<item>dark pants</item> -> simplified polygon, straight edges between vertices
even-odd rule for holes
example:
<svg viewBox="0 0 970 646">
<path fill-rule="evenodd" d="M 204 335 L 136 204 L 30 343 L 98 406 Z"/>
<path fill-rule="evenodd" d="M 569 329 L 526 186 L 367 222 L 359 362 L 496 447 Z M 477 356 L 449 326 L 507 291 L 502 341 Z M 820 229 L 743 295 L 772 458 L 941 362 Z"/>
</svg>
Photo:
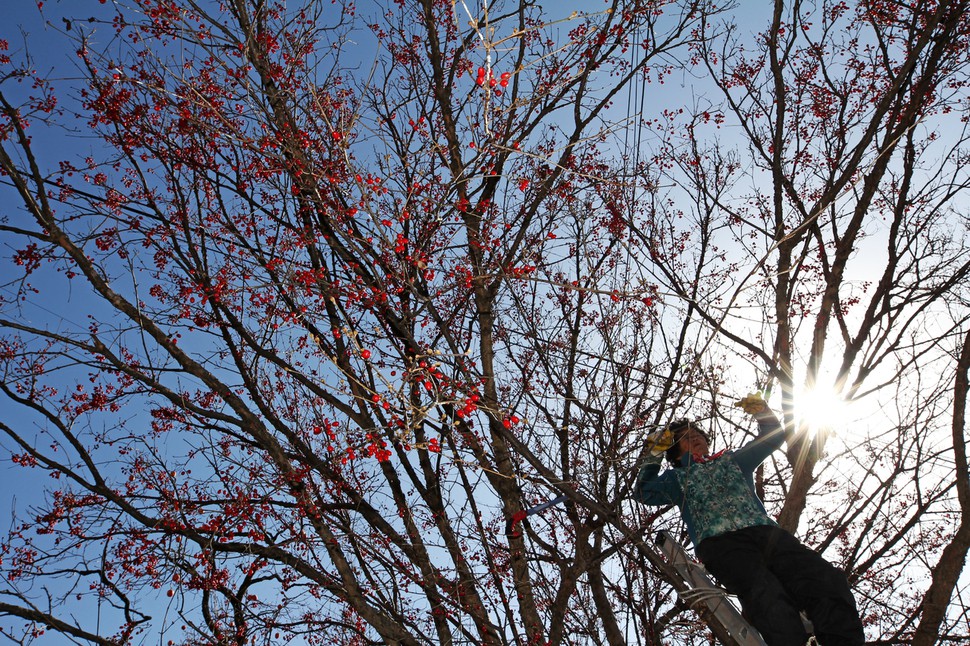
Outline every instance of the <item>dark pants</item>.
<svg viewBox="0 0 970 646">
<path fill-rule="evenodd" d="M 804 610 L 814 626 L 815 635 L 822 646 L 854 646 L 864 644 L 863 628 L 845 575 L 786 531 L 774 526 L 754 526 L 705 539 L 696 547 L 696 553 L 707 569 L 730 592 L 740 598 L 745 613 L 769 646 L 804 646 L 808 638 L 798 611 Z"/>
</svg>

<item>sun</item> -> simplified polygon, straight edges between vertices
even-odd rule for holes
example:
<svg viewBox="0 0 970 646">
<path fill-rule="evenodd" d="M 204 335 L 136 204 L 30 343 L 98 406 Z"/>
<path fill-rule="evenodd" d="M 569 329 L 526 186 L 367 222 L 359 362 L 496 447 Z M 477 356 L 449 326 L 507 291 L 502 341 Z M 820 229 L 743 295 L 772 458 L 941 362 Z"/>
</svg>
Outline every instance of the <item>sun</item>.
<svg viewBox="0 0 970 646">
<path fill-rule="evenodd" d="M 837 429 L 844 426 L 851 412 L 849 404 L 833 389 L 824 387 L 815 387 L 815 388 L 799 390 L 795 394 L 794 402 L 796 416 L 800 423 L 805 425 L 810 432 L 828 431 Z"/>
</svg>

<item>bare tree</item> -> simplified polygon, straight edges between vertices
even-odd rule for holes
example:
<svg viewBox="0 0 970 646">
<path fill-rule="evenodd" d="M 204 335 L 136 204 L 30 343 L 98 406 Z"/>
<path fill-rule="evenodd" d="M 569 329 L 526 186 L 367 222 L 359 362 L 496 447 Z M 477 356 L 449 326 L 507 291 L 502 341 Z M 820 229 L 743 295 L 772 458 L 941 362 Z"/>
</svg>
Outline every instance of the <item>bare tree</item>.
<svg viewBox="0 0 970 646">
<path fill-rule="evenodd" d="M 769 24 L 751 40 L 738 25 L 730 25 L 723 37 L 699 39 L 695 60 L 718 92 L 703 95 L 683 112 L 655 126 L 657 141 L 672 155 L 657 184 L 674 182 L 679 199 L 658 195 L 656 226 L 641 230 L 640 238 L 658 250 L 661 289 L 685 300 L 726 348 L 751 363 L 751 386 L 777 386 L 787 423 L 799 428 L 801 440 L 789 446 L 788 460 L 765 473 L 763 485 L 777 506 L 779 524 L 793 531 L 802 526 L 821 549 L 833 549 L 854 580 L 872 634 L 890 642 L 909 639 L 919 616 L 933 558 L 954 534 L 949 514 L 960 508 L 956 496 L 963 431 L 949 434 L 952 369 L 944 365 L 966 328 L 965 289 L 968 267 L 965 217 L 958 199 L 968 188 L 966 102 L 968 16 L 963 3 L 901 5 L 777 2 Z M 831 390 L 854 404 L 858 417 L 838 421 L 838 428 L 815 433 L 797 399 L 814 390 Z M 957 600 L 929 630 L 927 639 L 965 639 L 963 604 Z M 943 585 L 948 601 L 953 585 Z"/>
<path fill-rule="evenodd" d="M 64 27 L 78 49 L 82 82 L 30 69 L 28 53 L 2 40 L 0 147 L 6 276 L 0 307 L 4 448 L 42 497 L 16 516 L 1 549 L 0 630 L 25 644 L 47 630 L 79 642 L 266 643 L 697 643 L 732 638 L 676 598 L 677 581 L 656 554 L 651 535 L 662 526 L 679 533 L 675 515 L 626 503 L 646 434 L 684 414 L 707 418 L 722 443 L 735 444 L 749 433 L 729 404 L 749 387 L 775 385 L 788 424 L 801 424 L 801 439 L 758 477 L 769 508 L 848 569 L 873 641 L 961 638 L 961 535 L 949 516 L 967 518 L 961 409 L 966 387 L 952 385 L 954 349 L 967 333 L 964 227 L 967 10 L 957 1 L 914 7 L 780 2 L 754 36 L 731 9 L 698 1 L 613 0 L 578 12 L 529 2 L 305 3 L 139 0 L 108 5 Z M 811 433 L 796 399 L 826 379 L 849 400 L 883 407 L 863 433 Z M 71 129 L 96 137 L 79 155 L 47 143 Z"/>
<path fill-rule="evenodd" d="M 528 2 L 467 7 L 432 1 L 357 17 L 355 7 L 309 2 L 303 6 L 241 1 L 218 4 L 145 2 L 116 12 L 78 43 L 86 83 L 70 112 L 54 104 L 55 83 L 32 78 L 42 96 L 20 100 L 14 64 L 5 80 L 2 167 L 24 208 L 8 214 L 3 230 L 21 274 L 6 290 L 3 391 L 24 412 L 3 424 L 15 462 L 59 478 L 47 501 L 21 520 L 5 544 L 6 615 L 24 619 L 28 638 L 42 626 L 83 639 L 130 642 L 145 630 L 193 643 L 268 643 L 295 636 L 312 643 L 563 642 L 575 631 L 595 639 L 623 640 L 599 566 L 616 548 L 604 543 L 603 525 L 617 515 L 617 478 L 626 478 L 631 461 L 598 463 L 601 444 L 617 454 L 625 435 L 576 439 L 575 401 L 540 397 L 528 364 L 531 351 L 550 369 L 599 349 L 594 342 L 554 347 L 548 330 L 588 330 L 587 303 L 519 338 L 534 312 L 521 299 L 547 297 L 529 289 L 552 265 L 577 262 L 560 222 L 581 201 L 595 198 L 601 176 L 613 173 L 597 151 L 614 127 L 606 113 L 623 87 L 653 64 L 668 65 L 691 38 L 704 8 L 698 3 L 615 2 L 601 11 L 552 20 Z M 108 146 L 95 156 L 45 169 L 31 132 L 79 120 Z M 568 520 L 543 537 L 519 516 L 535 496 L 569 494 Z M 91 320 L 78 326 L 64 310 L 41 323 L 21 313 L 64 283 Z M 112 609 L 96 627 L 63 614 L 71 603 Z M 579 292 L 599 298 L 617 288 L 620 276 L 599 276 Z M 592 571 L 603 621 L 584 611 L 588 593 L 578 583 Z M 583 240 L 582 262 L 599 263 L 596 240 Z M 613 427 L 631 432 L 622 406 L 611 412 Z M 377 56 L 363 60 L 354 39 L 377 45 Z M 646 318 L 651 305 L 638 301 L 628 307 Z"/>
</svg>

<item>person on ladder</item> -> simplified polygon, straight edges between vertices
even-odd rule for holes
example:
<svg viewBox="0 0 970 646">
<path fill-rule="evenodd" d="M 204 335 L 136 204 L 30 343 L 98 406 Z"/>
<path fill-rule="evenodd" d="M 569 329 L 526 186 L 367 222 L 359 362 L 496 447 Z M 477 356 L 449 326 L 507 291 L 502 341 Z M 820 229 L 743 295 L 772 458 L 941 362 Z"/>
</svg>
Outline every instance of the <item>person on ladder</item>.
<svg viewBox="0 0 970 646">
<path fill-rule="evenodd" d="M 759 436 L 737 450 L 710 454 L 710 438 L 697 423 L 685 419 L 673 423 L 655 440 L 652 452 L 639 471 L 633 498 L 646 505 L 678 505 L 698 558 L 729 592 L 738 596 L 745 614 L 769 646 L 802 646 L 813 642 L 826 646 L 857 646 L 865 643 L 862 624 L 845 574 L 772 521 L 754 490 L 753 471 L 774 451 L 780 448 L 787 437 L 784 429 L 759 393 L 744 398 L 738 404 L 759 423 Z M 804 610 L 813 625 L 817 642 L 811 641 L 799 613 Z M 660 473 L 664 452 L 673 469 Z"/>
</svg>

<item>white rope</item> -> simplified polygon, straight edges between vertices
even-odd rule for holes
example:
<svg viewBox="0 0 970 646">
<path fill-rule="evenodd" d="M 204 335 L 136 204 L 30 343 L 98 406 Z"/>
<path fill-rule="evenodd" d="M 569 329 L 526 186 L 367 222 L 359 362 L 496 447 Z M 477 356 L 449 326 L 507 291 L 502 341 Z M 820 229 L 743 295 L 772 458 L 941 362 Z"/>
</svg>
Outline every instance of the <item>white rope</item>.
<svg viewBox="0 0 970 646">
<path fill-rule="evenodd" d="M 701 588 L 697 587 L 680 593 L 681 598 L 692 608 L 701 603 L 715 602 L 719 603 L 727 598 L 728 593 L 720 588 Z"/>
</svg>

